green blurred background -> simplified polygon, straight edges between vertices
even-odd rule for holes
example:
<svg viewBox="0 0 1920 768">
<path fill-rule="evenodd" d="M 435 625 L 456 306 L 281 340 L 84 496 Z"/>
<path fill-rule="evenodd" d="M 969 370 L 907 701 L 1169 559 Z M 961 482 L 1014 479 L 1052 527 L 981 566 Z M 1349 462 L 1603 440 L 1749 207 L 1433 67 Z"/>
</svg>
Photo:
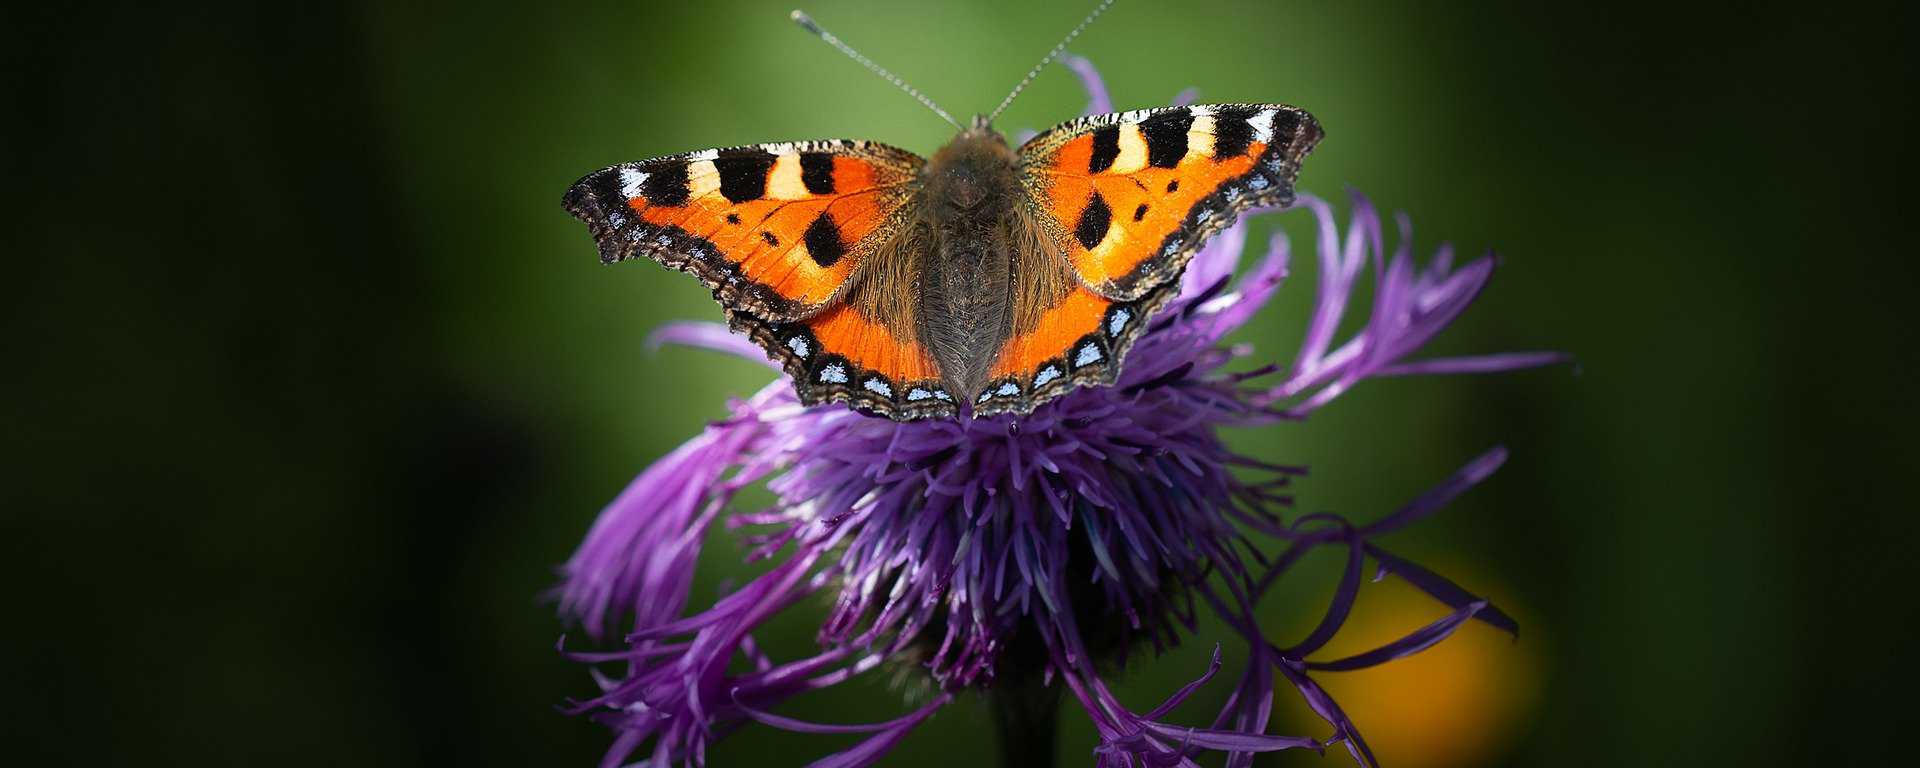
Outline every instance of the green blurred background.
<svg viewBox="0 0 1920 768">
<path fill-rule="evenodd" d="M 48 4 L 5 12 L 7 107 L 7 480 L 1 484 L 9 764 L 591 765 L 609 734 L 552 708 L 592 684 L 551 650 L 561 627 L 540 594 L 600 508 L 631 476 L 768 378 L 759 366 L 692 350 L 645 351 L 644 335 L 664 319 L 719 317 L 694 281 L 644 263 L 601 268 L 583 228 L 559 210 L 564 186 L 601 165 L 705 147 L 819 137 L 873 138 L 928 154 L 949 134 L 943 123 L 787 23 L 788 1 L 658 5 L 626 0 L 557 8 L 496 2 L 156 8 L 141 4 Z M 1500 599 L 1526 627 L 1517 646 L 1473 628 L 1426 657 L 1332 682 L 1391 766 L 1868 764 L 1889 760 L 1896 719 L 1912 698 L 1904 659 L 1913 611 L 1911 317 L 1912 18 L 1831 3 L 1716 10 L 1631 1 L 1570 4 L 1122 2 L 1071 47 L 1099 64 L 1121 109 L 1161 104 L 1191 85 L 1207 100 L 1276 100 L 1308 107 L 1329 129 L 1301 184 L 1344 205 L 1344 184 L 1413 216 L 1422 254 L 1443 238 L 1505 259 L 1490 291 L 1434 351 L 1560 348 L 1580 356 L 1578 370 L 1366 384 L 1307 424 L 1233 436 L 1262 457 L 1312 463 L 1302 508 L 1377 516 L 1496 442 L 1515 456 L 1495 479 L 1393 545 Z M 808 1 L 814 17 L 960 114 L 988 108 L 1085 10 L 1085 3 Z M 981 703 L 967 698 L 911 736 L 888 764 L 976 766 L 993 753 Z M 714 765 L 797 764 L 848 742 L 751 728 L 721 744 Z M 1296 278 L 1243 340 L 1289 360 L 1313 285 L 1310 259 L 1296 259 Z M 785 713 L 845 723 L 902 711 L 878 679 L 800 700 Z M 1051 68 L 999 123 L 1040 128 L 1077 114 L 1086 99 L 1066 70 Z M 1395 635 L 1440 613 L 1388 584 L 1368 592 L 1350 646 Z M 1128 676 L 1122 695 L 1147 703 L 1199 672 L 1217 630 Z M 1270 627 L 1294 632 L 1326 596 L 1328 559 L 1269 602 Z M 740 548 L 716 535 L 701 568 L 703 595 L 736 570 Z M 1084 764 L 1093 732 L 1070 713 L 1061 754 Z M 803 649 L 817 614 L 779 623 L 774 648 Z M 1324 728 L 1286 704 L 1275 730 L 1325 735 Z M 1308 245 L 1305 213 L 1264 219 Z"/>
</svg>

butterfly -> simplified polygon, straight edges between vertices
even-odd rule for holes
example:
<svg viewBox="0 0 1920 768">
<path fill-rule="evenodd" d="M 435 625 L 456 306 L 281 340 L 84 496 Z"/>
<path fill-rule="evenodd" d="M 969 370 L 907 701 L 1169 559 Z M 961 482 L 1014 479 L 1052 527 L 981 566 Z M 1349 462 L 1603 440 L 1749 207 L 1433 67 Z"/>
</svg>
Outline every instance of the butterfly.
<svg viewBox="0 0 1920 768">
<path fill-rule="evenodd" d="M 1182 270 L 1201 246 L 1248 208 L 1290 204 L 1301 162 L 1324 134 L 1306 111 L 1282 104 L 1228 103 L 1139 110 L 1076 119 L 1039 134 L 1015 148 L 980 115 L 930 158 L 875 142 L 836 140 L 738 146 L 615 165 L 586 175 L 564 193 L 564 208 L 587 225 L 606 264 L 644 257 L 695 276 L 713 292 L 731 328 L 756 342 L 788 373 L 801 403 L 837 403 L 899 421 L 1011 412 L 1022 414 L 1079 386 L 1111 385 L 1150 318 L 1178 292 Z M 852 51 L 796 11 L 795 20 L 844 51 Z M 868 62 L 944 117 L 946 112 Z"/>
</svg>

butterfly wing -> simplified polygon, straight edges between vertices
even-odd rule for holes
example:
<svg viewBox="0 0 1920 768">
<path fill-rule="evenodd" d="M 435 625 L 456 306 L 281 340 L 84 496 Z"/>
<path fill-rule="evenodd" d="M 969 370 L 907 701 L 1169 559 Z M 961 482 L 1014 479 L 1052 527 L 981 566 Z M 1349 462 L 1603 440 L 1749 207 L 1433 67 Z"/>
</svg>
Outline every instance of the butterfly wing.
<svg viewBox="0 0 1920 768">
<path fill-rule="evenodd" d="M 1007 341 L 992 367 L 993 382 L 975 404 L 978 412 L 1027 411 L 1079 384 L 1111 384 L 1130 345 L 1147 327 L 1146 319 L 1178 292 L 1179 277 L 1194 253 L 1245 209 L 1290 203 L 1300 163 L 1323 134 L 1315 120 L 1303 111 L 1282 105 L 1226 104 L 1156 109 L 1089 117 L 1059 126 L 1028 141 L 1019 151 L 1029 216 L 1053 259 L 1063 254 L 1078 284 L 1046 310 L 1042 320 Z"/>
<path fill-rule="evenodd" d="M 990 370 L 991 381 L 975 399 L 974 412 L 983 415 L 1005 412 L 1024 413 L 1071 390 L 1075 385 L 1107 385 L 1117 380 L 1121 362 L 1146 325 L 1147 319 L 1178 292 L 1177 281 L 1158 286 L 1131 300 L 1118 300 L 1102 296 L 1083 285 L 1076 285 L 1043 313 L 1030 331 L 1014 334 L 1004 343 Z"/>
<path fill-rule="evenodd" d="M 867 291 L 856 288 L 875 264 L 889 268 L 908 245 L 900 241 L 923 160 L 909 152 L 869 142 L 825 141 L 712 150 L 610 167 L 585 176 L 565 194 L 564 207 L 587 224 L 606 263 L 646 256 L 699 277 L 726 309 L 730 327 L 756 341 L 788 372 L 803 403 L 845 402 L 861 410 L 900 419 L 952 414 L 952 399 L 940 386 L 937 366 L 915 337 L 881 309 L 899 304 L 900 280 L 871 280 Z"/>
<path fill-rule="evenodd" d="M 567 210 L 587 224 L 606 263 L 645 256 L 698 277 L 728 309 L 772 322 L 801 320 L 818 314 L 843 295 L 867 257 L 893 234 L 922 160 L 910 152 L 874 143 L 847 140 L 749 146 L 699 152 L 613 166 L 585 176 L 562 199 Z"/>
<path fill-rule="evenodd" d="M 729 313 L 729 326 L 753 339 L 780 359 L 802 402 L 809 405 L 831 402 L 845 403 L 856 410 L 901 421 L 954 415 L 955 401 L 943 385 L 937 363 L 910 330 L 893 327 L 866 309 L 860 301 L 840 302 L 808 320 L 789 322 L 768 322 L 737 312 Z"/>
<path fill-rule="evenodd" d="M 1157 287 L 1174 281 L 1203 242 L 1252 207 L 1290 204 L 1301 161 L 1323 135 L 1318 123 L 1306 112 L 1281 104 L 1224 104 L 1165 108 L 1087 117 L 1041 133 L 1020 148 L 1023 181 L 1041 221 L 1082 282 L 1096 294 L 1122 302 L 1138 299 Z"/>
</svg>

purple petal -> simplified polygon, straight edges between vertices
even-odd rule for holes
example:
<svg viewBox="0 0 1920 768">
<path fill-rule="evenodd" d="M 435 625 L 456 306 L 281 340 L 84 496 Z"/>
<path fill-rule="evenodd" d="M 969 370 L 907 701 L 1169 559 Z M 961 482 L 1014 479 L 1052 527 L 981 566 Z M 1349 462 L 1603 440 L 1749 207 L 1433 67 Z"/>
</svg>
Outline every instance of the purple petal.
<svg viewBox="0 0 1920 768">
<path fill-rule="evenodd" d="M 747 716 L 759 722 L 784 730 L 796 732 L 819 734 L 874 733 L 917 723 L 933 710 L 951 700 L 950 693 L 940 696 L 921 709 L 897 719 L 880 723 L 864 724 L 818 724 L 761 711 L 748 706 L 738 700 L 739 690 L 733 692 L 735 702 Z"/>
<path fill-rule="evenodd" d="M 590 636 L 605 637 L 608 621 L 621 611 L 635 611 L 637 624 L 646 625 L 670 621 L 684 604 L 704 532 L 718 510 L 710 501 L 721 475 L 747 445 L 757 429 L 750 425 L 713 427 L 678 448 L 639 476 L 604 510 L 563 570 L 565 579 L 560 590 L 561 612 L 582 619 Z"/>
<path fill-rule="evenodd" d="M 916 726 L 951 700 L 951 694 L 942 694 L 912 714 L 891 722 L 889 728 L 864 741 L 852 748 L 821 759 L 810 764 L 810 768 L 862 768 L 875 764 Z"/>
<path fill-rule="evenodd" d="M 1089 96 L 1089 103 L 1082 114 L 1087 116 L 1100 115 L 1114 112 L 1113 103 L 1102 78 L 1090 60 L 1076 55 L 1067 54 L 1060 57 L 1061 63 L 1073 70 L 1080 79 Z"/>
<path fill-rule="evenodd" d="M 1357 762 L 1369 768 L 1375 768 L 1378 764 L 1352 721 L 1325 690 L 1304 671 L 1304 665 L 1282 658 L 1273 665 L 1293 685 L 1313 711 L 1336 729 L 1334 737 L 1327 742 L 1343 741 Z"/>
<path fill-rule="evenodd" d="M 1214 750 L 1245 752 L 1266 752 L 1297 748 L 1316 749 L 1320 746 L 1318 740 L 1308 737 L 1284 736 L 1245 733 L 1237 731 L 1194 728 L 1148 721 L 1142 724 L 1149 730 L 1168 738 L 1179 740 L 1183 743 Z"/>
<path fill-rule="evenodd" d="M 1318 289 L 1309 326 L 1295 363 L 1295 373 L 1303 373 L 1317 368 L 1336 331 L 1350 293 L 1351 281 L 1359 265 L 1358 258 L 1348 258 L 1342 251 L 1340 238 L 1330 204 L 1312 195 L 1300 195 L 1299 202 L 1313 212 L 1318 225 L 1317 253 L 1319 262 Z M 1356 220 L 1362 212 L 1356 208 Z"/>
<path fill-rule="evenodd" d="M 1276 232 L 1270 239 L 1267 253 L 1260 263 L 1244 276 L 1235 288 L 1241 301 L 1230 310 L 1222 314 L 1222 322 L 1237 327 L 1245 323 L 1251 316 L 1265 305 L 1290 274 L 1290 242 L 1283 232 Z"/>
<path fill-rule="evenodd" d="M 1433 359 L 1390 365 L 1379 368 L 1374 375 L 1379 376 L 1392 376 L 1495 373 L 1572 362 L 1574 357 L 1565 353 L 1541 352 L 1508 353 Z"/>
<path fill-rule="evenodd" d="M 1491 475 L 1501 467 L 1509 456 L 1504 446 L 1496 446 L 1469 462 L 1439 485 L 1429 490 L 1392 514 L 1364 526 L 1360 530 L 1367 538 L 1396 530 L 1430 515 Z"/>
<path fill-rule="evenodd" d="M 1421 373 L 1474 373 L 1545 364 L 1566 359 L 1546 352 L 1400 363 L 1401 358 L 1418 350 L 1456 319 L 1484 288 L 1495 264 L 1491 257 L 1476 260 L 1452 272 L 1452 249 L 1444 244 L 1425 270 L 1415 269 L 1411 248 L 1411 223 L 1404 214 L 1396 216 L 1400 238 L 1390 259 L 1384 255 L 1379 218 L 1368 199 L 1354 191 L 1351 216 L 1343 241 L 1333 221 L 1332 208 L 1320 199 L 1303 194 L 1300 201 L 1314 211 L 1319 227 L 1320 282 L 1308 330 L 1288 379 L 1255 399 L 1259 406 L 1305 394 L 1304 398 L 1277 413 L 1286 418 L 1302 418 L 1367 378 L 1379 375 L 1409 375 Z M 1370 263 L 1374 270 L 1373 306 L 1364 328 L 1336 348 L 1334 339 L 1361 268 Z"/>
<path fill-rule="evenodd" d="M 1170 696 L 1157 707 L 1144 715 L 1145 719 L 1156 720 L 1170 712 L 1213 678 L 1221 667 L 1221 646 L 1216 643 L 1208 669 L 1201 677 L 1190 682 Z"/>
<path fill-rule="evenodd" d="M 722 352 L 764 364 L 779 371 L 781 366 L 771 360 L 767 353 L 752 341 L 731 331 L 723 324 L 699 321 L 674 321 L 659 326 L 648 336 L 647 345 L 649 351 L 657 350 L 662 344 L 670 343 Z"/>
<path fill-rule="evenodd" d="M 1247 235 L 1246 217 L 1242 217 L 1238 222 L 1219 233 L 1196 253 L 1183 275 L 1181 290 L 1177 300 L 1188 301 L 1232 274 L 1237 266 L 1242 254 Z"/>
<path fill-rule="evenodd" d="M 1379 562 L 1382 569 L 1399 577 L 1450 607 L 1460 610 L 1477 603 L 1485 603 L 1484 599 L 1472 594 L 1451 581 L 1421 566 L 1393 555 L 1370 543 L 1365 546 L 1369 554 Z M 1505 631 L 1517 638 L 1519 633 L 1518 623 L 1495 606 L 1488 604 L 1473 613 L 1473 618 Z"/>
<path fill-rule="evenodd" d="M 1365 552 L 1361 532 L 1348 526 L 1346 530 L 1349 547 L 1349 557 L 1335 595 L 1321 621 L 1311 633 L 1297 645 L 1282 651 L 1284 655 L 1298 658 L 1315 652 L 1333 638 L 1351 612 L 1363 577 Z"/>
<path fill-rule="evenodd" d="M 1480 611 L 1488 607 L 1488 602 L 1481 600 L 1470 603 L 1456 611 L 1404 637 L 1375 649 L 1348 657 L 1324 662 L 1305 662 L 1309 669 L 1328 671 L 1348 671 L 1366 668 L 1408 656 L 1426 649 L 1449 636 L 1460 626 Z"/>
</svg>

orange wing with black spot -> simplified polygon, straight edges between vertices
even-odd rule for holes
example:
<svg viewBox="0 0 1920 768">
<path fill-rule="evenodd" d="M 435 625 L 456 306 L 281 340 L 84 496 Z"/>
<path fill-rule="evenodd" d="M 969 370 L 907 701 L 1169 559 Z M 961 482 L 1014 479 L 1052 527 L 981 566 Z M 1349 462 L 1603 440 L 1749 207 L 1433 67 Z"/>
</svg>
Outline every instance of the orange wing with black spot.
<svg viewBox="0 0 1920 768">
<path fill-rule="evenodd" d="M 1134 300 L 1175 279 L 1205 240 L 1230 224 L 1239 213 L 1253 207 L 1290 204 L 1301 161 L 1323 135 L 1318 123 L 1305 112 L 1285 105 L 1225 104 L 1154 109 L 1083 118 L 1036 136 L 1020 149 L 1024 182 L 1038 216 L 1085 286 L 1100 296 L 1123 301 Z"/>
<path fill-rule="evenodd" d="M 564 207 L 587 224 L 606 263 L 646 256 L 699 277 L 725 309 L 730 326 L 753 339 L 784 366 L 804 403 L 841 402 L 896 419 L 952 414 L 952 397 L 942 389 L 936 364 L 909 329 L 886 327 L 863 302 L 848 300 L 865 267 L 895 251 L 888 246 L 906 224 L 922 158 L 875 142 L 822 141 L 710 150 L 609 167 L 585 176 L 565 194 Z"/>
<path fill-rule="evenodd" d="M 803 403 L 842 402 L 860 411 L 899 420 L 954 416 L 955 400 L 945 387 L 936 362 L 910 329 L 889 327 L 858 301 L 840 302 L 806 321 L 769 323 L 736 311 L 728 313 L 730 327 L 749 336 L 781 361 Z"/>
<path fill-rule="evenodd" d="M 893 235 L 923 159 L 903 150 L 869 142 L 824 141 L 750 146 L 698 152 L 610 167 L 585 176 L 564 195 L 565 209 L 587 224 L 606 263 L 644 256 L 697 276 L 726 308 L 776 322 L 805 319 L 824 311 L 849 287 L 865 259 Z"/>
<path fill-rule="evenodd" d="M 974 411 L 983 415 L 1005 412 L 1025 413 L 1079 385 L 1108 385 L 1117 381 L 1121 363 L 1133 343 L 1147 327 L 1147 320 L 1178 292 L 1177 281 L 1158 286 L 1133 300 L 1115 300 L 1100 295 L 1083 285 L 1075 287 L 1044 314 L 1032 330 L 1012 335 L 1003 345 L 991 369 L 991 383 L 975 398 Z"/>
</svg>

